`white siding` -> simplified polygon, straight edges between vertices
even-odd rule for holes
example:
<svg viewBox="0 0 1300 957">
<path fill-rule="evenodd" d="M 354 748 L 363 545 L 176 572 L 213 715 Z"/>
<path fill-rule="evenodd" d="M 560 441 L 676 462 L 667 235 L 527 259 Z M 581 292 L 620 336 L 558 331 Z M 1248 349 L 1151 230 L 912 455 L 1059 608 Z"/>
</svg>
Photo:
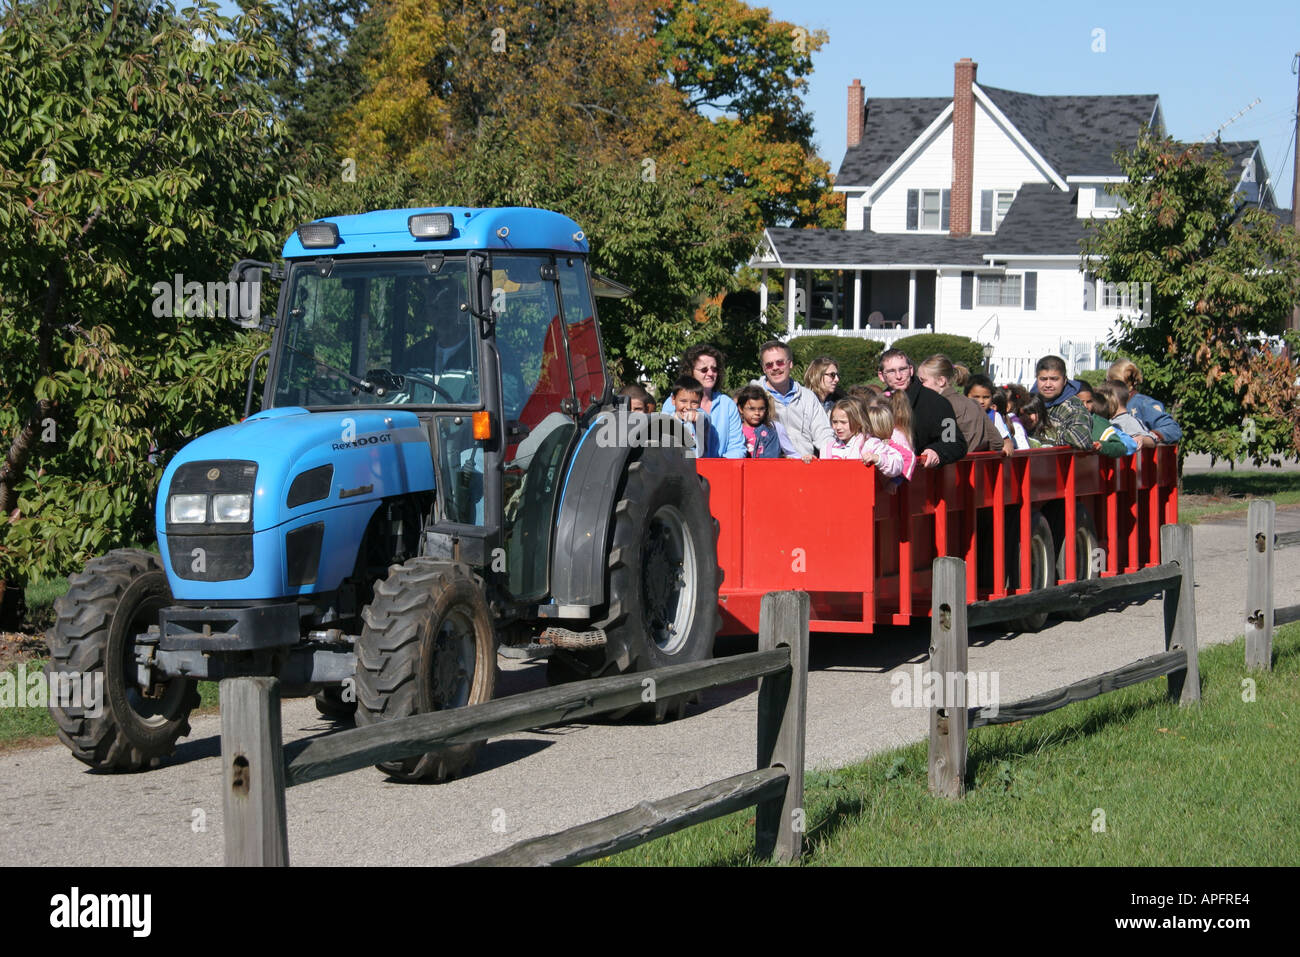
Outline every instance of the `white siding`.
<svg viewBox="0 0 1300 957">
<path fill-rule="evenodd" d="M 846 218 L 845 229 L 855 231 L 864 230 L 865 196 L 865 191 L 852 193 L 846 193 Z"/>
<path fill-rule="evenodd" d="M 972 230 L 979 233 L 981 190 L 1018 190 L 1024 183 L 1046 183 L 1048 178 L 981 103 L 977 99 L 975 112 L 973 185 L 972 192 Z"/>
<path fill-rule="evenodd" d="M 952 131 L 950 122 L 944 125 L 879 194 L 872 207 L 872 231 L 885 233 L 906 232 L 907 190 L 912 189 L 950 189 L 952 180 Z"/>
<path fill-rule="evenodd" d="M 966 336 L 994 346 L 1001 353 L 1046 354 L 1058 350 L 1061 340 L 1104 340 L 1114 324 L 1117 312 L 1100 308 L 1090 312 L 1084 309 L 1083 276 L 1076 263 L 1042 262 L 1015 263 L 1008 273 L 1037 272 L 1037 308 L 1031 311 L 1022 307 L 999 306 L 979 306 L 977 294 L 973 298 L 975 305 L 969 310 L 962 310 L 960 270 L 944 270 L 939 274 L 936 302 L 936 332 Z"/>
</svg>

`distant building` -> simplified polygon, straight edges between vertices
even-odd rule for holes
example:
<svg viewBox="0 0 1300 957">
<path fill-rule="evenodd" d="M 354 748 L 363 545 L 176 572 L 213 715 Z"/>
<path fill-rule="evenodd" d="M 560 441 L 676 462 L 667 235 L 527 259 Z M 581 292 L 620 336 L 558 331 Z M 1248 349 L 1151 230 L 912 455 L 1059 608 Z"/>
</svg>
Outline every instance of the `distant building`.
<svg viewBox="0 0 1300 957">
<path fill-rule="evenodd" d="M 955 64 L 953 97 L 867 98 L 858 79 L 848 89 L 848 145 L 834 188 L 847 195 L 845 230 L 768 228 L 750 266 L 783 274 L 788 335 L 830 332 L 889 340 L 921 330 L 966 335 L 989 345 L 992 370 L 998 380 L 1027 380 L 1035 358 L 1051 351 L 1064 355 L 1074 368 L 1093 368 L 1099 348 L 1122 313 L 1142 311 L 1141 290 L 1104 285 L 1080 269 L 1080 241 L 1088 219 L 1118 216 L 1121 201 L 1109 190 L 1124 178 L 1112 158 L 1115 151 L 1133 147 L 1144 124 L 1164 132 L 1160 100 L 1156 94 L 1109 96 L 1043 96 L 977 85 L 977 64 L 965 57 Z M 1258 142 L 1216 143 L 1231 158 L 1244 198 L 1278 212 Z"/>
</svg>

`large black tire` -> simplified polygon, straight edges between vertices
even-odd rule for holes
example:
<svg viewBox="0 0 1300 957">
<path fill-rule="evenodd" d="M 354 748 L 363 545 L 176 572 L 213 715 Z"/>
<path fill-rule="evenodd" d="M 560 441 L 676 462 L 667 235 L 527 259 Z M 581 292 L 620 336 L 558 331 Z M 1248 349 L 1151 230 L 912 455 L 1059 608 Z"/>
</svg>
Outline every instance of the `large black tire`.
<svg viewBox="0 0 1300 957">
<path fill-rule="evenodd" d="M 1035 591 L 1055 586 L 1057 578 L 1056 567 L 1056 550 L 1050 526 L 1046 518 L 1039 512 L 1032 512 L 1029 543 L 1031 564 L 1031 579 L 1028 587 Z M 1049 613 L 1045 611 L 1009 621 L 1007 627 L 1020 632 L 1038 632 L 1046 623 Z M 1009 573 L 1014 580 L 1018 580 L 1020 564 L 1018 548 Z"/>
<path fill-rule="evenodd" d="M 373 601 L 363 610 L 363 631 L 356 645 L 356 725 L 361 727 L 407 716 L 485 702 L 492 698 L 496 674 L 496 648 L 491 615 L 483 594 L 483 585 L 465 565 L 426 558 L 416 558 L 390 568 L 388 578 L 376 584 Z M 379 769 L 399 780 L 448 780 L 473 763 L 479 745 L 456 745 L 400 761 L 379 764 Z"/>
<path fill-rule="evenodd" d="M 120 549 L 90 561 L 82 572 L 71 577 L 68 593 L 55 602 L 56 623 L 47 635 L 51 654 L 45 673 L 79 673 L 84 676 L 103 675 L 103 700 L 100 707 L 74 707 L 51 700 L 49 706 L 60 740 L 71 749 L 75 757 L 97 770 L 134 771 L 154 767 L 173 753 L 177 739 L 190 733 L 189 714 L 199 702 L 195 681 L 176 677 L 151 689 L 140 688 L 134 654 L 134 636 L 158 624 L 158 611 L 172 602 L 170 588 L 158 557 L 144 550 Z"/>
<path fill-rule="evenodd" d="M 647 671 L 668 665 L 711 659 L 720 620 L 718 609 L 719 574 L 716 545 L 718 527 L 708 508 L 708 484 L 677 448 L 650 448 L 628 466 L 616 505 L 608 561 L 606 613 L 592 623 L 606 632 L 607 646 L 581 656 L 558 652 L 548 661 L 548 676 L 552 683 L 599 675 Z M 690 699 L 687 695 L 656 699 L 640 710 L 655 720 L 683 717 Z"/>
<path fill-rule="evenodd" d="M 1099 578 L 1102 570 L 1094 565 L 1093 558 L 1094 550 L 1099 549 L 1099 542 L 1094 523 L 1087 508 L 1080 503 L 1076 508 L 1076 529 L 1075 542 L 1076 564 L 1076 581 L 1081 581 Z M 1090 613 L 1073 609 L 1066 609 L 1055 612 L 1058 617 L 1067 620 L 1081 621 L 1087 618 Z M 1065 576 L 1067 542 L 1062 541 L 1058 550 L 1056 560 L 1057 575 Z"/>
<path fill-rule="evenodd" d="M 315 705 L 318 712 L 322 717 L 341 722 L 350 722 L 354 720 L 357 704 L 354 696 L 350 700 L 345 700 L 342 687 L 329 687 L 316 692 L 314 696 Z"/>
</svg>

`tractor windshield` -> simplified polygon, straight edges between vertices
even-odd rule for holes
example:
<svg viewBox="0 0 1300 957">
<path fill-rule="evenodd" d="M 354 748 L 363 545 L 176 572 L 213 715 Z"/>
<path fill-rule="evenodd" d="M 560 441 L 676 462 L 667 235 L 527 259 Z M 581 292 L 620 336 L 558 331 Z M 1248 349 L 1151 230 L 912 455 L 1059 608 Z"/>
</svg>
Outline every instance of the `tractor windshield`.
<svg viewBox="0 0 1300 957">
<path fill-rule="evenodd" d="M 464 259 L 425 257 L 414 260 L 323 261 L 296 265 L 291 275 L 274 385 L 275 405 L 313 407 L 408 404 L 437 405 L 477 405 L 479 401 L 479 354 L 476 324 L 469 312 L 467 269 Z"/>
</svg>

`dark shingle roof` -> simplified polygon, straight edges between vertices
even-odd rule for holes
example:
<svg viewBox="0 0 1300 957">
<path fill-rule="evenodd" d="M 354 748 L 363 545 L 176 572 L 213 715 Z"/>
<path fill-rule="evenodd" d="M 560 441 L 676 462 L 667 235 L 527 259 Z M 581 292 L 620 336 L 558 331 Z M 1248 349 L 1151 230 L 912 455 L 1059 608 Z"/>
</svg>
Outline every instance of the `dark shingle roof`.
<svg viewBox="0 0 1300 957">
<path fill-rule="evenodd" d="M 851 186 L 871 184 L 900 155 L 951 102 L 951 97 L 906 98 L 871 98 L 866 103 L 862 142 L 847 150 L 837 177 L 837 185 Z"/>
<path fill-rule="evenodd" d="M 1150 120 L 1158 101 L 1157 95 L 1083 96 L 1042 96 L 980 85 L 997 107 L 1060 175 L 1113 175 L 1119 172 L 1110 158 L 1117 149 L 1135 144 L 1140 128 Z M 874 182 L 951 102 L 950 96 L 919 98 L 873 98 L 866 101 L 862 142 L 847 150 L 836 178 L 839 186 L 865 186 Z"/>
<path fill-rule="evenodd" d="M 977 265 L 983 262 L 983 254 L 990 251 L 990 244 L 994 237 L 984 236 L 956 239 L 944 234 L 899 234 L 873 233 L 868 231 L 784 228 L 773 227 L 766 231 L 783 264 L 815 265 L 886 264 L 913 265 Z"/>
<path fill-rule="evenodd" d="M 982 89 L 1018 130 L 1062 177 L 1073 175 L 1115 175 L 1120 172 L 1111 159 L 1115 150 L 1135 144 L 1141 127 L 1151 119 L 1158 97 L 1154 95 L 1059 96 L 1027 94 L 981 85 Z"/>
<path fill-rule="evenodd" d="M 1026 184 L 1019 189 L 1015 199 L 997 233 L 990 241 L 989 253 L 996 254 L 1078 255 L 1080 251 L 1079 241 L 1085 234 L 1085 220 L 1077 217 L 1077 188 L 1065 193 L 1048 184 Z"/>
</svg>

